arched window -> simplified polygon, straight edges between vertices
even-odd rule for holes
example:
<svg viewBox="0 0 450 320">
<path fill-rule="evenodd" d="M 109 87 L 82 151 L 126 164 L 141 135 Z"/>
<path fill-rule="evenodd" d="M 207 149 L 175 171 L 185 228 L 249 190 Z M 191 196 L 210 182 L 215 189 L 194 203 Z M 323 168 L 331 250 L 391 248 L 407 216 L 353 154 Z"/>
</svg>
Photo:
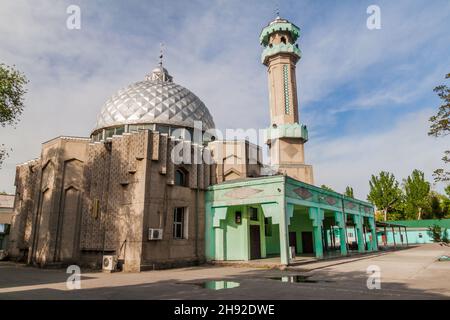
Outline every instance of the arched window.
<svg viewBox="0 0 450 320">
<path fill-rule="evenodd" d="M 285 44 L 286 44 L 286 39 L 283 35 L 281 38 L 281 42 Z"/>
<path fill-rule="evenodd" d="M 187 176 L 185 172 L 181 169 L 177 169 L 175 172 L 175 185 L 180 186 L 186 186 L 187 180 Z"/>
</svg>

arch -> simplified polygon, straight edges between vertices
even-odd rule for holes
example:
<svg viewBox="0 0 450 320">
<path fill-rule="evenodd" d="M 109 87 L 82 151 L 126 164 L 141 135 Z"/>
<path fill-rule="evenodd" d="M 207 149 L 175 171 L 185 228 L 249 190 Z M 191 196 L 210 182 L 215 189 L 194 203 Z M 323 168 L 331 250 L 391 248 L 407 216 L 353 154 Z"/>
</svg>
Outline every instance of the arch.
<svg viewBox="0 0 450 320">
<path fill-rule="evenodd" d="M 175 185 L 180 186 L 186 187 L 188 185 L 189 177 L 189 173 L 185 168 L 181 167 L 177 167 L 175 170 Z"/>
</svg>

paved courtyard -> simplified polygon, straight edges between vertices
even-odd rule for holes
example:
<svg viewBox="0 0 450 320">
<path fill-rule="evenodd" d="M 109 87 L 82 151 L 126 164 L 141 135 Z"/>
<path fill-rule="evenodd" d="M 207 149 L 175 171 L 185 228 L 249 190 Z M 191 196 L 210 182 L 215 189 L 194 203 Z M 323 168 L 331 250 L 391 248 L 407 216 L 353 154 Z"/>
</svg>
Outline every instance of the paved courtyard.
<svg viewBox="0 0 450 320">
<path fill-rule="evenodd" d="M 0 299 L 270 299 L 446 299 L 450 299 L 450 261 L 436 261 L 442 254 L 450 255 L 450 248 L 431 244 L 413 247 L 393 252 L 381 252 L 375 255 L 350 259 L 322 262 L 294 267 L 284 271 L 267 269 L 224 266 L 206 266 L 136 273 L 117 273 L 87 272 L 82 274 L 81 289 L 69 291 L 66 286 L 67 273 L 63 270 L 40 269 L 9 262 L 0 262 Z M 381 274 L 381 289 L 368 290 L 366 268 L 372 265 L 379 266 Z M 203 283 L 209 280 L 232 281 L 227 285 L 232 288 L 217 290 L 203 287 Z M 218 282 L 217 286 L 222 287 L 224 282 Z M 301 276 L 296 278 L 287 276 Z M 292 281 L 299 278 L 299 282 Z"/>
</svg>

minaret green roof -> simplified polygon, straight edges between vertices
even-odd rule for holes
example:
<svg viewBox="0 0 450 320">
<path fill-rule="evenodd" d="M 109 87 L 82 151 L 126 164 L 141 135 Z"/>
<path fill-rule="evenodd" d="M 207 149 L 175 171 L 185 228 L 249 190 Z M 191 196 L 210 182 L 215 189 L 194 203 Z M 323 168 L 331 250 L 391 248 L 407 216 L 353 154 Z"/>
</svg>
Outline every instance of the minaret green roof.
<svg viewBox="0 0 450 320">
<path fill-rule="evenodd" d="M 294 42 L 297 40 L 300 34 L 300 28 L 295 25 L 287 20 L 277 17 L 278 18 L 273 21 L 266 27 L 262 30 L 259 38 L 261 46 L 262 45 L 267 46 L 269 41 L 269 36 L 273 33 L 278 31 L 282 31 L 289 32 Z"/>
</svg>

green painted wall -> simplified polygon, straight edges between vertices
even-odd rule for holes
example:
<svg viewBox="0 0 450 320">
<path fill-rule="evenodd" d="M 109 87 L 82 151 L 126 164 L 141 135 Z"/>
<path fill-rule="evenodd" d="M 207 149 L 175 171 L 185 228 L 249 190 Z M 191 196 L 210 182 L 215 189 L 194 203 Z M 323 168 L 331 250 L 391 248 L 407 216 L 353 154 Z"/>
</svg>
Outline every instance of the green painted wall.
<svg viewBox="0 0 450 320">
<path fill-rule="evenodd" d="M 272 236 L 269 237 L 265 237 L 267 254 L 270 255 L 280 255 L 280 251 L 279 224 L 272 224 L 271 227 L 272 232 Z"/>
<path fill-rule="evenodd" d="M 373 206 L 366 202 L 351 198 L 298 181 L 291 178 L 279 175 L 279 176 L 264 177 L 249 179 L 242 181 L 232 181 L 210 186 L 206 195 L 206 221 L 205 232 L 206 256 L 208 260 L 250 260 L 250 226 L 256 224 L 260 226 L 261 256 L 280 254 L 281 263 L 285 264 L 289 263 L 287 255 L 288 251 L 287 244 L 288 237 L 284 230 L 281 234 L 280 229 L 296 232 L 298 254 L 303 251 L 302 232 L 313 232 L 313 247 L 318 258 L 323 258 L 320 227 L 322 226 L 324 217 L 334 217 L 336 212 L 341 212 L 345 210 L 351 223 L 351 215 L 373 217 Z M 259 215 L 258 221 L 251 221 L 248 216 L 248 206 L 257 207 Z M 272 219 L 271 236 L 265 237 L 264 214 Z M 242 222 L 236 225 L 235 216 L 235 211 L 242 211 Z M 288 217 L 291 217 L 288 224 Z"/>
<path fill-rule="evenodd" d="M 312 222 L 309 218 L 308 214 L 306 212 L 298 211 L 294 211 L 294 216 L 290 219 L 289 232 L 296 232 L 297 246 L 297 253 L 302 253 L 303 251 L 302 236 L 301 232 L 312 232 L 313 230 Z"/>
<path fill-rule="evenodd" d="M 248 260 L 248 217 L 244 206 L 237 206 L 235 207 L 230 207 L 228 210 L 226 219 L 223 223 L 222 227 L 225 231 L 225 239 L 226 246 L 225 260 Z M 240 224 L 236 224 L 235 219 L 236 211 L 240 211 L 242 215 L 242 220 Z"/>
</svg>

